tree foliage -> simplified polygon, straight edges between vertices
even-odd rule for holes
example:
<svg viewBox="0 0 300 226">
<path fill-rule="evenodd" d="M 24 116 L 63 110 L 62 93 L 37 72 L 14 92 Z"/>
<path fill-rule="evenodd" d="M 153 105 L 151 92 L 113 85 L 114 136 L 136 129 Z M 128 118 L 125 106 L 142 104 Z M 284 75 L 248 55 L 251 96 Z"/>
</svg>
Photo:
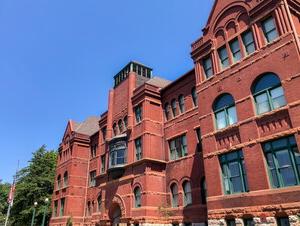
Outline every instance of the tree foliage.
<svg viewBox="0 0 300 226">
<path fill-rule="evenodd" d="M 7 201 L 9 192 L 10 190 L 10 184 L 6 183 L 2 183 L 0 180 L 0 225 L 4 225 L 7 211 L 8 205 Z"/>
<path fill-rule="evenodd" d="M 55 151 L 48 151 L 45 146 L 43 146 L 33 153 L 33 157 L 29 162 L 29 166 L 22 169 L 18 172 L 17 177 L 16 190 L 14 204 L 12 209 L 11 218 L 11 226 L 19 226 L 30 225 L 34 206 L 34 202 L 38 202 L 36 209 L 36 216 L 35 225 L 41 225 L 44 212 L 47 208 L 47 219 L 49 219 L 51 214 L 50 204 L 51 202 L 51 196 L 53 192 L 54 182 L 56 163 L 56 159 L 57 155 Z M 48 204 L 44 203 L 46 198 L 50 199 L 49 200 Z"/>
</svg>

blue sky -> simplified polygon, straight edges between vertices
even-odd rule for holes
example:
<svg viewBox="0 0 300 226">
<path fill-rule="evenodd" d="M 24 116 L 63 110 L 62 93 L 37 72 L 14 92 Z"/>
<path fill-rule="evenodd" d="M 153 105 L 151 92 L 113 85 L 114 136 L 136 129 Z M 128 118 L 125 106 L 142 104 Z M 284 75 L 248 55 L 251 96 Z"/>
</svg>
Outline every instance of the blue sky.
<svg viewBox="0 0 300 226">
<path fill-rule="evenodd" d="M 190 57 L 190 44 L 201 36 L 201 30 L 204 26 L 212 6 L 214 0 L 71 0 L 28 0 L 24 1 L 10 0 L 0 0 L 0 148 L 1 153 L 0 164 L 0 179 L 10 181 L 16 169 L 18 159 L 21 167 L 25 167 L 33 152 L 44 144 L 50 149 L 56 149 L 61 139 L 68 119 L 80 121 L 91 115 L 99 115 L 107 109 L 107 93 L 113 84 L 113 76 L 127 63 L 131 60 L 136 60 L 150 66 L 154 69 L 154 74 L 173 80 L 193 67 L 193 63 Z"/>
</svg>

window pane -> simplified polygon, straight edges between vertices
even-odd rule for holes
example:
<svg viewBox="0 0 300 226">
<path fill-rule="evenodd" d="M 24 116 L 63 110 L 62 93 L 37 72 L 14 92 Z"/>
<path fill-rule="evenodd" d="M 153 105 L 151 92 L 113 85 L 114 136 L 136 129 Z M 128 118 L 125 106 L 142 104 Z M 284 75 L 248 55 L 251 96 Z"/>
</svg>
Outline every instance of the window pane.
<svg viewBox="0 0 300 226">
<path fill-rule="evenodd" d="M 295 173 L 293 169 L 291 161 L 288 150 L 281 150 L 283 151 L 278 151 L 276 152 L 276 156 L 278 163 L 279 168 L 282 179 L 285 186 L 288 186 L 297 184 L 296 181 Z"/>
<path fill-rule="evenodd" d="M 252 31 L 249 31 L 245 33 L 242 36 L 242 37 L 244 45 L 247 55 L 248 55 L 254 52 L 255 50 L 255 45 L 253 37 L 253 35 Z"/>
<path fill-rule="evenodd" d="M 235 124 L 237 121 L 236 107 L 234 106 L 229 108 L 228 107 L 227 113 L 228 111 L 228 117 L 229 125 Z"/>
<path fill-rule="evenodd" d="M 238 162 L 233 162 L 228 164 L 230 173 L 230 176 L 233 177 L 240 176 L 240 171 Z"/>
<path fill-rule="evenodd" d="M 227 154 L 226 153 L 226 157 L 227 161 L 237 160 L 238 158 L 238 152 L 232 152 Z"/>
<path fill-rule="evenodd" d="M 230 48 L 232 53 L 234 63 L 235 62 L 236 62 L 240 60 L 241 58 L 241 53 L 238 39 L 233 40 L 230 44 Z"/>
<path fill-rule="evenodd" d="M 273 17 L 271 17 L 262 22 L 263 29 L 265 37 L 267 41 L 267 42 L 271 42 L 277 38 L 278 37 L 278 33 L 276 28 L 275 21 Z"/>
<path fill-rule="evenodd" d="M 272 142 L 272 145 L 274 149 L 285 148 L 287 145 L 287 139 L 285 138 L 281 139 L 279 139 Z"/>
<path fill-rule="evenodd" d="M 267 112 L 269 112 L 271 110 L 270 105 L 268 99 L 268 97 L 266 93 L 263 93 L 255 97 L 256 105 L 257 109 L 257 113 L 260 114 Z"/>
<path fill-rule="evenodd" d="M 229 66 L 229 60 L 227 51 L 226 47 L 221 47 L 223 48 L 219 49 L 219 55 L 220 61 L 222 68 L 223 69 Z"/>
<path fill-rule="evenodd" d="M 212 76 L 213 75 L 212 62 L 210 57 L 207 58 L 203 60 L 203 67 L 206 78 L 208 78 Z"/>
<path fill-rule="evenodd" d="M 222 111 L 218 113 L 217 112 L 216 117 L 217 129 L 222 129 L 226 127 L 227 126 L 226 121 L 226 116 L 225 111 Z"/>
<path fill-rule="evenodd" d="M 280 187 L 277 174 L 275 169 L 273 169 L 272 171 L 271 169 L 272 182 L 274 183 L 272 183 L 274 187 Z"/>
<path fill-rule="evenodd" d="M 272 98 L 273 102 L 274 109 L 280 108 L 281 107 L 285 105 L 286 105 L 286 101 L 284 96 L 284 92 L 282 87 L 277 87 L 277 88 L 270 90 L 270 94 Z"/>
<path fill-rule="evenodd" d="M 238 192 L 242 192 L 244 191 L 242 183 L 241 177 L 233 177 L 235 178 L 231 178 L 231 180 L 233 188 L 233 193 Z"/>
</svg>

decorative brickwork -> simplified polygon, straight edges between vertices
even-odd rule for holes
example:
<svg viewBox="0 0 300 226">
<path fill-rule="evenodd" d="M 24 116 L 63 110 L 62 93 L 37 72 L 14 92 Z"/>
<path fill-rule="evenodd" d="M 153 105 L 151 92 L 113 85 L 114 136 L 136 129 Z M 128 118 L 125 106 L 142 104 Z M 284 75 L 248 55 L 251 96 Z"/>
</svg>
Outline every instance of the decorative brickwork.
<svg viewBox="0 0 300 226">
<path fill-rule="evenodd" d="M 57 212 L 53 214 L 50 225 L 55 226 L 65 225 L 70 216 L 75 226 L 115 225 L 170 226 L 177 225 L 208 226 L 276 226 L 281 225 L 300 226 L 300 202 L 300 25 L 300 4 L 298 0 L 250 0 L 246 1 L 232 0 L 216 0 L 203 32 L 203 36 L 192 44 L 191 56 L 196 67 L 173 82 L 152 76 L 151 68 L 136 62 L 131 62 L 115 76 L 115 87 L 108 92 L 108 110 L 99 117 L 92 117 L 81 123 L 69 121 L 59 149 L 57 172 L 52 204 L 58 203 Z"/>
</svg>

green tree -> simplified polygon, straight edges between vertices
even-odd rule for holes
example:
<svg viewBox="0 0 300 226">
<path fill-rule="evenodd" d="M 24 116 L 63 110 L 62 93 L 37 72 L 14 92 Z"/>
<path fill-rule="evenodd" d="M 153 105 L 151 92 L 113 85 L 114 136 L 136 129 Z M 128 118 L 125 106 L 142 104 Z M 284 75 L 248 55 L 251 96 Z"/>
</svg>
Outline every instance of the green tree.
<svg viewBox="0 0 300 226">
<path fill-rule="evenodd" d="M 14 203 L 12 210 L 11 218 L 12 226 L 19 226 L 30 225 L 33 210 L 34 202 L 38 202 L 38 205 L 36 209 L 36 218 L 35 225 L 41 225 L 44 211 L 46 207 L 45 200 L 47 198 L 49 199 L 47 217 L 49 220 L 51 213 L 50 205 L 51 201 L 51 196 L 53 192 L 56 163 L 57 152 L 53 151 L 48 151 L 45 146 L 43 146 L 33 153 L 33 157 L 29 162 L 29 166 L 26 167 L 20 170 L 17 175 L 16 191 Z"/>
<path fill-rule="evenodd" d="M 10 189 L 10 187 L 11 185 L 7 183 L 2 183 L 0 180 L 0 225 L 4 225 L 7 211 L 8 206 L 7 199 L 8 201 L 8 196 Z"/>
</svg>

